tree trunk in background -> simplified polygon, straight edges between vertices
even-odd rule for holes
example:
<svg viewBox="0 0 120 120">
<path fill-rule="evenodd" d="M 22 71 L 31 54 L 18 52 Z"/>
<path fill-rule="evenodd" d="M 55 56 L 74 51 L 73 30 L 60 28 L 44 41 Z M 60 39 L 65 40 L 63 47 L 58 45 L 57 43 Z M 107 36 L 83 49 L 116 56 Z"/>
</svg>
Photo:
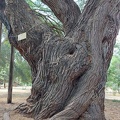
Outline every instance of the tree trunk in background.
<svg viewBox="0 0 120 120">
<path fill-rule="evenodd" d="M 9 74 L 9 79 L 8 90 L 8 94 L 7 103 L 12 103 L 12 92 L 13 80 L 13 76 L 14 62 L 14 48 L 11 44 L 11 54 L 10 61 Z"/>
<path fill-rule="evenodd" d="M 4 86 L 4 88 L 6 88 L 6 84 L 4 80 L 4 84 L 3 82 Z"/>
<path fill-rule="evenodd" d="M 115 39 L 118 33 L 119 28 L 120 24 L 120 0 L 88 0 L 88 1 L 82 13 L 80 11 L 76 3 L 72 0 L 42 0 L 45 4 L 49 6 L 56 16 L 63 24 L 65 36 L 61 37 L 55 34 L 49 26 L 43 24 L 40 20 L 24 0 L 8 0 L 7 2 L 8 6 L 6 8 L 6 14 L 8 18 L 11 25 L 12 31 L 9 35 L 9 39 L 11 44 L 16 48 L 27 61 L 31 67 L 32 75 L 32 85 L 31 94 L 28 98 L 26 104 L 22 104 L 17 107 L 15 111 L 25 115 L 29 117 L 32 117 L 36 120 L 41 120 L 45 119 L 52 120 L 105 120 L 104 111 L 104 104 L 105 92 L 104 94 L 106 80 L 107 70 L 108 69 L 113 52 L 113 48 L 115 43 Z M 28 33 L 27 34 L 27 38 L 24 40 L 18 41 L 16 36 L 24 32 Z"/>
</svg>

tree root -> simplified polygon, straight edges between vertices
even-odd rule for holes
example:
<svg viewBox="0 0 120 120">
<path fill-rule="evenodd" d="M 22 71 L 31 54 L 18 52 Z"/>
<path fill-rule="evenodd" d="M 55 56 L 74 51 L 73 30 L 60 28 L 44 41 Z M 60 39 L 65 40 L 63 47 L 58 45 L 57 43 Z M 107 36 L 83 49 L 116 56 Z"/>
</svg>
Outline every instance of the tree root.
<svg viewBox="0 0 120 120">
<path fill-rule="evenodd" d="M 18 113 L 25 115 L 24 116 L 33 118 L 34 116 L 38 114 L 41 108 L 41 101 L 39 101 L 34 104 L 26 104 L 24 103 L 20 104 L 17 108 L 16 107 L 14 111 Z"/>
</svg>

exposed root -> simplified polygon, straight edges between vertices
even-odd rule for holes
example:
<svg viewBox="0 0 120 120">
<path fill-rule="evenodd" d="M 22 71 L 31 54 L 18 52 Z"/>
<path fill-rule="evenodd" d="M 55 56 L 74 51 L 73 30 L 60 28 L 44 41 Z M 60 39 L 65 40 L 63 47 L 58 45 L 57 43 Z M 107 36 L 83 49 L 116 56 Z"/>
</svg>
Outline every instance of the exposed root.
<svg viewBox="0 0 120 120">
<path fill-rule="evenodd" d="M 39 101 L 34 104 L 26 104 L 24 103 L 20 104 L 17 108 L 16 107 L 14 111 L 18 113 L 25 115 L 24 116 L 33 118 L 34 116 L 38 114 L 41 108 L 41 101 Z"/>
</svg>

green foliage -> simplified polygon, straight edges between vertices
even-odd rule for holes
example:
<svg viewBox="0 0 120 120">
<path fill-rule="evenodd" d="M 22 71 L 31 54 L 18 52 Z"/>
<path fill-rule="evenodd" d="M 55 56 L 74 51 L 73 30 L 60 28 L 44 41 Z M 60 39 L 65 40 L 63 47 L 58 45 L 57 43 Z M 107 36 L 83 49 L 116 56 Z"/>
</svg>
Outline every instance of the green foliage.
<svg viewBox="0 0 120 120">
<path fill-rule="evenodd" d="M 27 83 L 27 84 L 31 82 L 30 68 L 26 61 L 24 59 L 19 53 L 19 52 L 15 50 L 15 54 L 14 57 L 15 55 L 14 62 L 14 75 L 13 77 L 15 82 L 20 83 Z M 10 45 L 8 41 L 4 41 L 1 46 L 0 62 L 0 81 L 8 81 L 9 77 L 8 79 L 9 75 L 9 71 L 10 57 Z"/>
<path fill-rule="evenodd" d="M 0 79 L 1 81 L 5 81 L 8 80 L 9 68 L 9 62 L 7 61 L 10 61 L 10 46 L 7 41 L 4 41 L 4 45 L 2 42 L 1 48 L 0 59 Z"/>
<path fill-rule="evenodd" d="M 114 90 L 118 90 L 116 91 L 120 92 L 120 43 L 118 43 L 115 45 L 114 52 L 111 62 L 108 72 L 108 79 L 107 77 L 108 80 L 106 86 L 112 88 Z"/>
<path fill-rule="evenodd" d="M 26 83 L 27 83 L 27 84 L 31 82 L 31 74 L 30 76 L 31 72 L 30 74 L 30 68 L 28 64 L 24 59 L 19 53 L 17 50 L 15 53 L 14 68 L 14 77 L 18 80 L 20 81 L 18 82 Z"/>
</svg>

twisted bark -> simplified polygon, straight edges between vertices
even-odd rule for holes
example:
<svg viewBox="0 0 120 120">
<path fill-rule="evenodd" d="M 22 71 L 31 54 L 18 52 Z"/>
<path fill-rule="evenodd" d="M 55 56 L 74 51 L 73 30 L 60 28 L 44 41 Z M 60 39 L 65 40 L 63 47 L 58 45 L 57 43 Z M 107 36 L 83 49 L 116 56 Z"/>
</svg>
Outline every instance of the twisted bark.
<svg viewBox="0 0 120 120">
<path fill-rule="evenodd" d="M 24 0 L 9 0 L 8 5 L 6 9 L 6 14 L 9 20 L 12 30 L 9 37 L 10 41 L 27 61 L 31 67 L 32 75 L 32 87 L 31 94 L 27 100 L 27 104 L 22 104 L 17 107 L 16 111 L 25 115 L 29 117 L 32 117 L 36 120 L 48 119 L 53 120 L 104 120 L 104 90 L 106 79 L 107 70 L 111 59 L 116 36 L 120 27 L 120 0 L 88 0 L 88 1 L 82 13 L 81 13 L 76 4 L 72 0 L 68 1 L 62 0 L 54 1 L 56 0 L 41 0 L 50 7 L 56 16 L 63 24 L 64 29 L 66 36 L 60 37 L 53 32 L 49 26 L 43 24 L 40 20 L 25 2 Z M 17 40 L 17 35 L 24 32 L 28 33 L 27 34 L 27 39 L 20 41 Z"/>
</svg>

